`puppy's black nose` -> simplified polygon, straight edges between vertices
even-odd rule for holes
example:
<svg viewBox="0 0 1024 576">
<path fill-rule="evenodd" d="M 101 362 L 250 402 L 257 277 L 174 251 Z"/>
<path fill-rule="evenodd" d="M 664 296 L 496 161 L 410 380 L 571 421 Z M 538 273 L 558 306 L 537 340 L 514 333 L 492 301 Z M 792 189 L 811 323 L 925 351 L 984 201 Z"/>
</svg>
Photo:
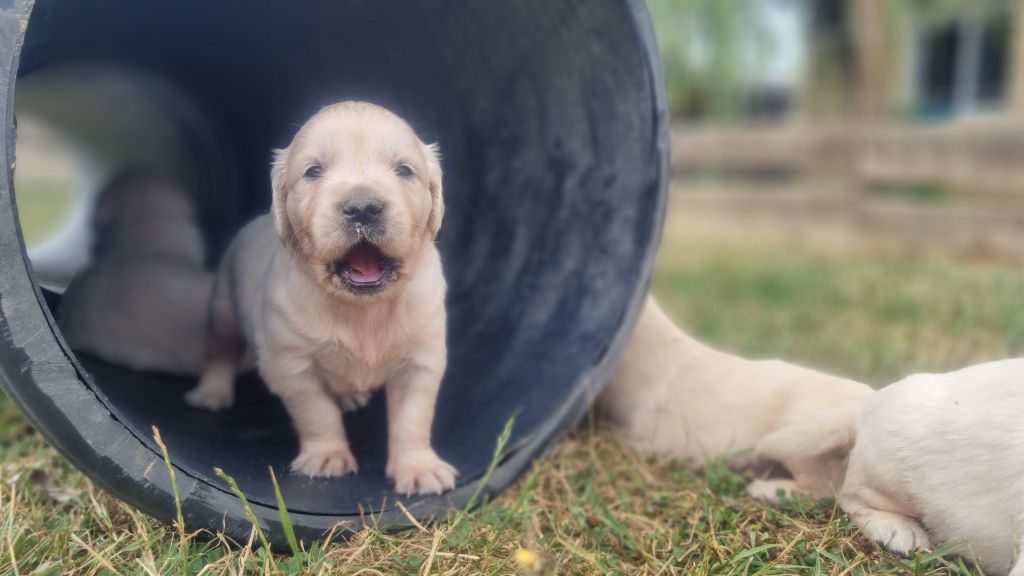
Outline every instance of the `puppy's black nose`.
<svg viewBox="0 0 1024 576">
<path fill-rule="evenodd" d="M 371 224 L 375 223 L 379 220 L 384 208 L 384 203 L 379 199 L 374 196 L 363 194 L 357 194 L 345 201 L 341 206 L 341 210 L 347 220 L 354 223 L 365 224 Z"/>
</svg>

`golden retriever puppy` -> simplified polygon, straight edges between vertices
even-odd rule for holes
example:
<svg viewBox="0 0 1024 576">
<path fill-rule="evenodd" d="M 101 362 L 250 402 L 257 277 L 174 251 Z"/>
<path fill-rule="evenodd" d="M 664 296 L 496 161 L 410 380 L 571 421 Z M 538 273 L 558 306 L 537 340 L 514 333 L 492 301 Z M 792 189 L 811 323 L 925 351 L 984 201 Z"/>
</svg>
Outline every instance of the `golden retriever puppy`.
<svg viewBox="0 0 1024 576">
<path fill-rule="evenodd" d="M 1011 359 L 976 365 L 945 374 L 915 374 L 882 389 L 865 403 L 857 427 L 857 442 L 851 454 L 847 476 L 838 502 L 865 534 L 896 553 L 905 554 L 937 544 L 958 544 L 957 552 L 977 562 L 990 575 L 1024 576 L 1024 429 L 1020 417 L 1024 404 L 1024 359 Z"/>
<path fill-rule="evenodd" d="M 204 268 L 205 245 L 198 227 L 192 198 L 177 185 L 146 170 L 130 169 L 113 180 L 101 194 L 93 218 L 95 238 L 92 263 L 72 280 L 60 302 L 58 322 L 65 339 L 74 350 L 88 352 L 108 361 L 139 370 L 151 370 L 183 375 L 197 376 L 204 364 L 206 315 L 213 284 L 213 274 Z"/>
<path fill-rule="evenodd" d="M 401 493 L 440 493 L 454 486 L 456 470 L 437 456 L 431 445 L 431 428 L 436 398 L 447 361 L 445 293 L 446 289 L 439 253 L 433 243 L 443 217 L 442 174 L 436 147 L 423 144 L 406 122 L 386 109 L 367 103 L 345 102 L 324 108 L 303 125 L 287 148 L 276 152 L 271 171 L 273 194 L 271 214 L 254 220 L 238 233 L 220 265 L 211 307 L 208 362 L 198 385 L 185 399 L 195 406 L 216 410 L 233 403 L 234 379 L 244 350 L 254 353 L 260 374 L 270 390 L 282 400 L 298 433 L 301 451 L 291 464 L 294 471 L 311 476 L 337 476 L 358 469 L 347 440 L 338 399 L 353 407 L 363 404 L 370 393 L 383 386 L 387 400 L 389 453 L 386 472 Z"/>
<path fill-rule="evenodd" d="M 752 361 L 714 350 L 681 331 L 649 296 L 621 361 L 609 383 L 597 400 L 597 412 L 641 452 L 678 457 L 699 466 L 710 459 L 728 458 L 737 469 L 781 464 L 792 477 L 752 481 L 747 491 L 754 497 L 774 501 L 780 491 L 805 493 L 817 498 L 834 495 L 841 483 L 845 458 L 853 443 L 855 418 L 862 401 L 873 392 L 867 385 L 775 360 Z"/>
</svg>

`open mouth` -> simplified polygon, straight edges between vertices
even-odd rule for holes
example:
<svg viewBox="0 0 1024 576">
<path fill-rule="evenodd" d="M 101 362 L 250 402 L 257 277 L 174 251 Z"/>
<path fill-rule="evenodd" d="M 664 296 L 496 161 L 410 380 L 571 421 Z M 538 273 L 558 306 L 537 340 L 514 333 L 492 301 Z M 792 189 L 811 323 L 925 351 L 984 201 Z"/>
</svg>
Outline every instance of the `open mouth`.
<svg viewBox="0 0 1024 576">
<path fill-rule="evenodd" d="M 363 241 L 351 248 L 342 258 L 331 265 L 331 275 L 350 291 L 358 293 L 368 293 L 377 291 L 385 286 L 394 279 L 397 269 L 397 261 L 393 258 L 386 256 L 381 250 L 371 243 Z"/>
</svg>

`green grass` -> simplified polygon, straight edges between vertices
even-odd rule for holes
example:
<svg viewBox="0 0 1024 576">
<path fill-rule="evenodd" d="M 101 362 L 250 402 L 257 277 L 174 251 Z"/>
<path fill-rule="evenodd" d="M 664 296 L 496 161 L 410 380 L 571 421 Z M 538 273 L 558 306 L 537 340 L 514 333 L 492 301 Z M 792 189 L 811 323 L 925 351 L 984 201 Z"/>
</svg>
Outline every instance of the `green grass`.
<svg viewBox="0 0 1024 576">
<path fill-rule="evenodd" d="M 1024 309 L 1018 302 L 1024 291 L 1024 273 L 1014 266 L 953 263 L 945 260 L 891 260 L 863 257 L 827 257 L 799 251 L 750 247 L 716 249 L 710 253 L 691 254 L 663 253 L 653 289 L 667 309 L 689 329 L 710 343 L 752 356 L 779 356 L 825 368 L 877 385 L 888 383 L 911 371 L 946 370 L 963 364 L 1020 354 L 1024 347 Z"/>
<path fill-rule="evenodd" d="M 305 553 L 306 564 L 253 547 L 236 548 L 214 535 L 180 535 L 174 526 L 163 526 L 98 490 L 46 445 L 4 398 L 0 410 L 0 574 L 256 574 L 263 573 L 366 574 L 742 574 L 971 574 L 962 563 L 926 555 L 906 560 L 885 554 L 860 537 L 832 502 L 791 501 L 778 509 L 755 503 L 743 495 L 744 480 L 718 464 L 698 472 L 674 462 L 645 459 L 631 452 L 590 419 L 503 495 L 471 512 L 398 534 L 385 534 L 369 526 L 344 543 L 317 545 Z M 665 304 L 691 331 L 719 346 L 753 356 L 781 356 L 881 384 L 912 370 L 950 368 L 964 363 L 1019 353 L 1024 343 L 1023 272 L 1009 266 L 825 256 L 814 251 L 754 243 L 733 248 L 675 238 L 663 251 L 654 288 Z"/>
<path fill-rule="evenodd" d="M 885 196 L 905 199 L 914 202 L 929 204 L 940 203 L 950 199 L 952 193 L 949 187 L 940 183 L 930 182 L 918 182 L 901 185 L 877 188 L 874 192 Z"/>
</svg>

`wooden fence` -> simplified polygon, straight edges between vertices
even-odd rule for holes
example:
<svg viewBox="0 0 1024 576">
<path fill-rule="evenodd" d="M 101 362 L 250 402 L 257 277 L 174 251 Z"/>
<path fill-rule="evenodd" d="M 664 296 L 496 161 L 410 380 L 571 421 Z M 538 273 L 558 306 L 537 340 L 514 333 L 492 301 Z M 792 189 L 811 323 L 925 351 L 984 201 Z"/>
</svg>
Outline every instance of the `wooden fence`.
<svg viewBox="0 0 1024 576">
<path fill-rule="evenodd" d="M 958 190 L 1024 194 L 1024 123 L 997 118 L 987 118 L 967 122 L 927 125 L 897 125 L 761 126 L 737 128 L 714 128 L 679 125 L 673 129 L 673 168 L 678 174 L 710 169 L 741 172 L 750 171 L 841 172 L 869 184 L 936 183 Z"/>
</svg>

